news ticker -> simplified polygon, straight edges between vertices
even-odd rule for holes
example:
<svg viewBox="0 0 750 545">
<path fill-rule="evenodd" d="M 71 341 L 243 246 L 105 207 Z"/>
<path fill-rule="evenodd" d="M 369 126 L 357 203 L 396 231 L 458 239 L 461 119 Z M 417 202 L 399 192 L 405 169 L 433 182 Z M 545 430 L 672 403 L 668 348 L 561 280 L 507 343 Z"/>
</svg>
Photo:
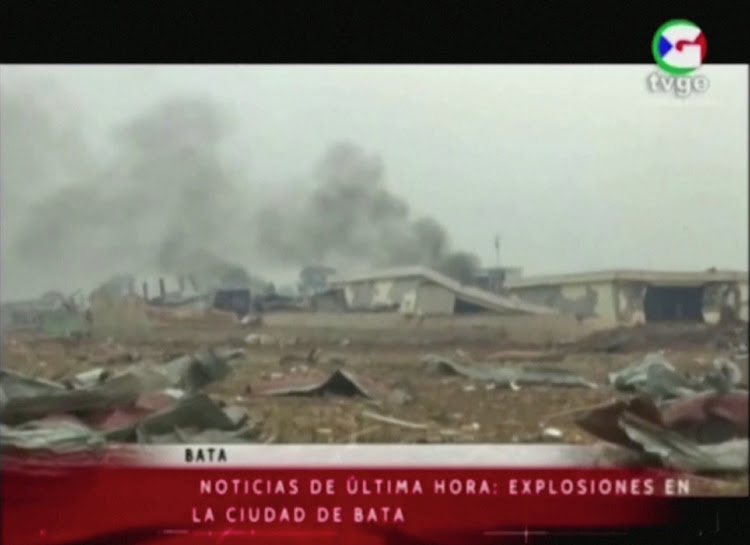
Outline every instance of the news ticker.
<svg viewBox="0 0 750 545">
<path fill-rule="evenodd" d="M 693 495 L 692 476 L 663 470 L 617 467 L 594 448 L 551 445 L 173 445 L 165 446 L 130 446 L 108 451 L 102 459 L 5 459 L 2 468 L 3 542 L 27 545 L 87 543 L 94 539 L 106 539 L 113 543 L 133 535 L 152 543 L 243 543 L 252 537 L 326 543 L 356 542 L 389 543 L 384 536 L 452 536 L 456 543 L 486 543 L 524 529 L 527 538 L 540 532 L 610 531 L 668 525 L 680 519 L 675 500 Z"/>
</svg>

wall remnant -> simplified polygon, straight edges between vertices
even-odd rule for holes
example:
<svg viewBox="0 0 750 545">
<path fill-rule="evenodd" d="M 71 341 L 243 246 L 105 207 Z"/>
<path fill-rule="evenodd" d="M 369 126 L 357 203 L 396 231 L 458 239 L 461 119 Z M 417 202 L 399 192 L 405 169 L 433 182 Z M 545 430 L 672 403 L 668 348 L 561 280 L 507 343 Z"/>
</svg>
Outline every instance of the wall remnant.
<svg viewBox="0 0 750 545">
<path fill-rule="evenodd" d="M 519 291 L 520 296 L 525 300 L 537 304 L 555 308 L 565 314 L 573 315 L 582 318 L 600 317 L 599 302 L 599 295 L 597 290 L 590 285 L 573 286 L 556 285 L 558 286 L 541 286 Z"/>
<path fill-rule="evenodd" d="M 628 282 L 614 284 L 617 320 L 622 323 L 628 325 L 636 325 L 645 323 L 646 319 L 644 305 L 647 286 L 645 283 Z"/>
</svg>

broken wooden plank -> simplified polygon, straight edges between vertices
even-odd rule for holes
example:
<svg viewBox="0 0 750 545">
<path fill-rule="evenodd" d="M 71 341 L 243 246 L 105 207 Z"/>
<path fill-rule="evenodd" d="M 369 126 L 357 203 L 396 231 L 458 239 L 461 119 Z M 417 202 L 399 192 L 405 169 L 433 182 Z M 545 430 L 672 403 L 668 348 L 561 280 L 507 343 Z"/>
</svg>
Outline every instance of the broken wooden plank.
<svg viewBox="0 0 750 545">
<path fill-rule="evenodd" d="M 376 413 L 368 411 L 362 411 L 362 417 L 384 423 L 393 425 L 409 429 L 426 429 L 430 427 L 427 424 L 417 423 L 386 416 Z"/>
</svg>

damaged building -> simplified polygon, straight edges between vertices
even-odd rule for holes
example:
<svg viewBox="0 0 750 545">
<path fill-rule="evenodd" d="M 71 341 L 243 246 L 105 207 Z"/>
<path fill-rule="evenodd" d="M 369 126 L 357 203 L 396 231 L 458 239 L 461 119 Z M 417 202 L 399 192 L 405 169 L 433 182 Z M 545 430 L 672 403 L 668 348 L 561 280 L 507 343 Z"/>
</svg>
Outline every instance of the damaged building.
<svg viewBox="0 0 750 545">
<path fill-rule="evenodd" d="M 195 275 L 187 274 L 178 275 L 160 274 L 141 275 L 121 275 L 113 277 L 92 293 L 92 299 L 106 293 L 109 297 L 138 297 L 151 306 L 178 308 L 183 310 L 190 309 L 197 312 L 213 308 L 235 313 L 241 316 L 247 315 L 252 305 L 251 291 L 243 279 L 221 279 L 212 283 L 201 283 Z"/>
<path fill-rule="evenodd" d="M 556 309 L 524 301 L 517 297 L 502 296 L 476 287 L 463 285 L 429 268 L 416 266 L 382 270 L 364 274 L 339 277 L 332 280 L 328 291 L 317 295 L 315 305 L 316 309 L 360 311 L 398 311 L 402 313 L 423 316 L 489 312 L 501 314 L 558 314 Z"/>
<path fill-rule="evenodd" d="M 474 274 L 472 280 L 473 285 L 484 290 L 496 293 L 502 293 L 505 288 L 505 284 L 509 281 L 520 278 L 522 274 L 522 268 L 518 267 L 491 267 L 481 269 Z"/>
<path fill-rule="evenodd" d="M 646 323 L 675 321 L 717 323 L 723 316 L 748 321 L 748 273 L 739 271 L 712 270 L 699 272 L 640 271 L 634 270 L 606 271 L 510 279 L 504 286 L 509 292 L 530 303 L 553 307 L 566 314 L 573 314 L 582 319 L 595 318 L 614 325 L 631 325 Z"/>
<path fill-rule="evenodd" d="M 299 275 L 298 292 L 304 296 L 309 296 L 326 291 L 328 287 L 329 278 L 335 274 L 336 270 L 330 267 L 314 265 L 303 268 Z"/>
<path fill-rule="evenodd" d="M 81 311 L 82 305 L 80 299 L 73 296 L 68 297 L 58 292 L 47 292 L 39 298 L 34 300 L 3 302 L 0 306 L 0 327 L 3 333 L 10 332 L 41 332 L 49 334 L 59 335 L 83 331 L 87 328 L 84 317 Z"/>
<path fill-rule="evenodd" d="M 178 304 L 188 301 L 204 299 L 205 295 L 202 291 L 193 277 L 189 275 L 164 275 L 153 274 L 149 275 L 119 275 L 110 279 L 99 287 L 95 292 L 105 292 L 112 297 L 135 296 L 141 297 L 148 302 L 168 305 L 173 304 Z"/>
</svg>

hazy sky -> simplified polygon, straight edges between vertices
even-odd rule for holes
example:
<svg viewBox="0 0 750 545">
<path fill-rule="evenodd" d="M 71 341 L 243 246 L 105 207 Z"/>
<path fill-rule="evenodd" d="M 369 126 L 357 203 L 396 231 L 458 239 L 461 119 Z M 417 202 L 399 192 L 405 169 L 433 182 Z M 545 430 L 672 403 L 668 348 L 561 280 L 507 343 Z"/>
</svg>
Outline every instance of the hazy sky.
<svg viewBox="0 0 750 545">
<path fill-rule="evenodd" d="M 388 189 L 408 202 L 414 214 L 432 216 L 447 229 L 453 248 L 477 253 L 487 265 L 495 264 L 494 232 L 502 233 L 501 262 L 535 274 L 613 268 L 703 269 L 710 267 L 746 269 L 748 258 L 748 70 L 746 66 L 706 66 L 700 70 L 712 83 L 707 93 L 686 98 L 648 92 L 646 81 L 654 66 L 278 66 L 3 66 L 0 71 L 3 88 L 36 85 L 62 97 L 57 114 L 74 117 L 89 144 L 102 156 L 116 153 L 108 139 L 113 127 L 170 96 L 202 95 L 226 106 L 236 129 L 225 150 L 228 161 L 254 182 L 238 189 L 251 201 L 260 193 L 290 195 L 284 187 L 305 188 L 316 164 L 334 142 L 349 141 L 382 159 Z M 18 227 L 2 221 L 3 282 L 21 290 L 22 265 L 7 263 L 6 242 Z M 30 182 L 3 176 L 0 218 L 5 219 L 9 209 L 26 206 L 8 186 Z M 2 162 L 16 149 L 13 142 L 4 141 Z M 0 114 L 0 136 L 6 136 Z M 63 178 L 49 183 L 65 185 Z"/>
</svg>

